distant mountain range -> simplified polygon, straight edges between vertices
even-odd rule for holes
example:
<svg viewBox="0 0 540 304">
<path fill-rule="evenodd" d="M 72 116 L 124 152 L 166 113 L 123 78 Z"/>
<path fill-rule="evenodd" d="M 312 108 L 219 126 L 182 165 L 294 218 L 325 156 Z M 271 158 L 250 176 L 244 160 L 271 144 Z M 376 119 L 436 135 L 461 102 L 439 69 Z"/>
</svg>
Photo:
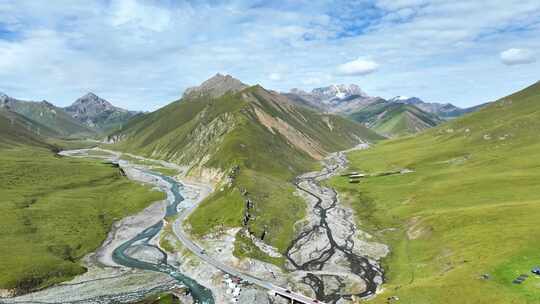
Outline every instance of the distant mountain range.
<svg viewBox="0 0 540 304">
<path fill-rule="evenodd" d="M 286 93 L 268 92 L 293 104 L 309 108 L 318 112 L 336 114 L 348 117 L 367 126 L 384 135 L 389 137 L 415 133 L 434 126 L 446 120 L 455 118 L 477 110 L 484 105 L 468 108 L 460 108 L 449 103 L 435 103 L 425 102 L 419 98 L 399 96 L 386 100 L 380 97 L 369 96 L 356 84 L 340 84 L 317 88 L 308 92 L 298 89 L 293 89 Z M 58 107 L 47 101 L 26 101 L 13 98 L 5 94 L 0 93 L 0 107 L 24 116 L 35 125 L 34 130 L 38 130 L 44 135 L 55 137 L 93 137 L 113 132 L 120 129 L 129 121 L 140 113 L 117 107 L 106 100 L 91 92 L 79 98 L 70 106 L 63 108 Z M 218 73 L 198 86 L 186 89 L 183 95 L 184 100 L 205 97 L 215 98 L 226 94 L 240 92 L 250 87 L 229 75 L 223 75 Z"/>
<path fill-rule="evenodd" d="M 92 137 L 102 133 L 106 133 L 118 128 L 132 117 L 138 114 L 138 112 L 130 111 L 116 107 L 91 92 L 78 99 L 71 105 L 65 108 L 58 107 L 47 101 L 26 101 L 13 98 L 0 92 L 0 107 L 5 111 L 10 111 L 26 117 L 26 125 L 34 125 L 31 129 L 42 135 L 50 137 Z"/>
<path fill-rule="evenodd" d="M 325 87 L 313 89 L 310 93 L 299 89 L 293 89 L 287 93 L 282 93 L 297 104 L 332 113 L 348 113 L 356 110 L 382 99 L 378 97 L 371 97 L 362 91 L 359 86 L 352 84 L 348 85 L 333 85 Z"/>
<path fill-rule="evenodd" d="M 10 97 L 5 94 L 0 94 L 0 108 L 18 113 L 38 125 L 46 126 L 52 130 L 53 130 L 54 134 L 50 134 L 60 137 L 77 136 L 91 136 L 96 134 L 96 132 L 90 128 L 82 124 L 62 109 L 46 101 L 26 101 L 20 100 Z"/>
<path fill-rule="evenodd" d="M 451 119 L 456 118 L 465 114 L 473 112 L 486 105 L 484 104 L 468 108 L 460 108 L 450 103 L 425 102 L 417 97 L 413 97 L 397 96 L 388 100 L 392 102 L 407 104 L 413 105 L 417 107 L 426 112 L 434 114 L 444 119 Z"/>
<path fill-rule="evenodd" d="M 298 89 L 293 89 L 283 95 L 287 96 L 291 101 L 299 105 L 326 112 L 344 115 L 364 124 L 386 136 L 395 136 L 415 133 L 434 126 L 446 120 L 455 118 L 477 110 L 484 105 L 463 109 L 448 103 L 428 103 L 417 97 L 409 97 L 399 96 L 386 100 L 380 97 L 368 96 L 359 86 L 352 84 L 347 85 L 341 84 L 313 89 L 309 92 Z"/>
<path fill-rule="evenodd" d="M 383 135 L 391 137 L 406 135 L 417 133 L 436 126 L 444 121 L 438 116 L 432 113 L 427 112 L 413 105 L 390 101 L 380 100 L 369 105 L 355 112 L 348 114 L 350 118 L 365 125 Z"/>
</svg>

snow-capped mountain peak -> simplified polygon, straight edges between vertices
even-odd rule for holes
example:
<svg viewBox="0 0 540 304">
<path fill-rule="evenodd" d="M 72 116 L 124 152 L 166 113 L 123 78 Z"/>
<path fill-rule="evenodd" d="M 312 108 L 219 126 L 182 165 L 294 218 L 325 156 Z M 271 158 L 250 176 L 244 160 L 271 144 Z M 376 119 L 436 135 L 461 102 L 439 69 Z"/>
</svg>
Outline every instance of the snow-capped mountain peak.
<svg viewBox="0 0 540 304">
<path fill-rule="evenodd" d="M 376 97 L 369 97 L 358 85 L 352 84 L 334 84 L 326 87 L 315 88 L 309 92 L 298 89 L 293 89 L 288 93 L 286 95 L 302 104 L 307 104 L 315 108 L 331 112 L 337 112 L 344 113 L 364 106 L 380 98 Z"/>
<path fill-rule="evenodd" d="M 367 94 L 362 91 L 360 87 L 354 84 L 344 85 L 346 84 L 340 84 L 338 85 L 334 84 L 326 87 L 316 88 L 311 91 L 311 94 L 317 98 L 324 103 L 330 103 L 336 99 L 341 100 L 353 96 L 363 97 L 367 97 Z"/>
</svg>

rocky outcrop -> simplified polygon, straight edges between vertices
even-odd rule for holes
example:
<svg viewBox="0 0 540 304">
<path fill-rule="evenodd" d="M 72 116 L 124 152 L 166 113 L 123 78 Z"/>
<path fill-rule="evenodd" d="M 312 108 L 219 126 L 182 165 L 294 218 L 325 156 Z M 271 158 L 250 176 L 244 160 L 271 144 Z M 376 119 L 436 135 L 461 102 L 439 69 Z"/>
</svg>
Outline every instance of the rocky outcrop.
<svg viewBox="0 0 540 304">
<path fill-rule="evenodd" d="M 184 97 L 198 97 L 206 95 L 213 97 L 218 97 L 228 92 L 235 92 L 239 91 L 248 87 L 247 85 L 229 75 L 224 75 L 217 73 L 216 75 L 205 81 L 200 85 L 195 87 L 191 87 L 187 89 L 184 93 Z"/>
</svg>

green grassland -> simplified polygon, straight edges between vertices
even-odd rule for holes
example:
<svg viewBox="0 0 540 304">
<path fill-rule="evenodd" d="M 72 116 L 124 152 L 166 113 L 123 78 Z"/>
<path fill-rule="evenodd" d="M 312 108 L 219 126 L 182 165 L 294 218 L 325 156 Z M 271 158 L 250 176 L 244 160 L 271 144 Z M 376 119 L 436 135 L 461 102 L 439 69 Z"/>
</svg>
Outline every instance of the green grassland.
<svg viewBox="0 0 540 304">
<path fill-rule="evenodd" d="M 532 268 L 540 263 L 540 160 L 540 83 L 504 98 L 477 112 L 427 131 L 421 135 L 383 142 L 369 150 L 350 153 L 351 169 L 372 172 L 409 168 L 416 172 L 408 174 L 370 177 L 357 184 L 349 184 L 344 177 L 336 177 L 329 182 L 342 194 L 342 198 L 355 209 L 360 225 L 375 235 L 377 239 L 391 246 L 391 255 L 384 261 L 386 272 L 385 293 L 377 298 L 372 303 L 386 303 L 386 297 L 397 295 L 400 303 L 540 303 L 540 278 L 529 273 Z M 530 274 L 529 278 L 522 284 L 512 284 L 513 280 L 521 274 Z M 481 278 L 482 274 L 489 274 L 487 279 Z"/>
<path fill-rule="evenodd" d="M 141 210 L 152 202 L 163 198 L 163 194 L 132 182 L 121 175 L 117 168 L 99 161 L 62 157 L 58 157 L 46 148 L 33 145 L 32 141 L 25 140 L 23 144 L 14 144 L 9 148 L 0 148 L 0 244 L 0 289 L 16 289 L 22 292 L 48 286 L 71 278 L 86 271 L 78 262 L 84 255 L 96 249 L 104 241 L 113 221 Z"/>
</svg>

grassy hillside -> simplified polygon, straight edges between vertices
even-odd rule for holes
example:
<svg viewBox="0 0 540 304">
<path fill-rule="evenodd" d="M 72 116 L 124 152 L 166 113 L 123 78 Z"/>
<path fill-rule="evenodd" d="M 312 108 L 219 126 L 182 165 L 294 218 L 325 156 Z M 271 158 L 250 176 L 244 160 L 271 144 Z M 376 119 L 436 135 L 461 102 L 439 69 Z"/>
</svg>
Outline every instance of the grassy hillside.
<svg viewBox="0 0 540 304">
<path fill-rule="evenodd" d="M 283 96 L 269 92 L 258 85 L 236 93 L 228 93 L 218 98 L 205 96 L 177 101 L 155 112 L 135 118 L 121 131 L 111 137 L 121 140 L 114 148 L 154 157 L 167 159 L 191 167 L 191 175 L 213 172 L 231 173 L 232 168 L 238 166 L 239 170 L 224 180 L 215 194 L 204 202 L 192 215 L 189 220 L 194 234 L 201 236 L 213 230 L 229 227 L 241 227 L 245 209 L 245 199 L 249 197 L 254 203 L 254 207 L 250 212 L 254 218 L 247 225 L 250 231 L 256 235 L 261 235 L 266 227 L 268 233 L 265 241 L 284 251 L 292 237 L 294 223 L 303 216 L 305 207 L 302 200 L 293 195 L 294 188 L 290 182 L 296 175 L 315 168 L 317 161 L 329 152 L 345 149 L 358 143 L 360 139 L 374 141 L 381 139 L 377 134 L 358 124 L 337 116 L 321 114 L 289 103 Z M 243 251 L 239 249 L 238 254 L 255 255 L 249 246 Z M 244 189 L 248 192 L 248 196 L 241 195 Z"/>
<path fill-rule="evenodd" d="M 424 111 L 412 105 L 385 101 L 381 101 L 372 104 L 360 110 L 349 115 L 351 119 L 364 124 L 381 134 L 391 136 L 399 136 L 413 134 L 435 126 L 441 123 L 442 119 L 433 114 Z"/>
<path fill-rule="evenodd" d="M 58 157 L 48 149 L 52 148 L 35 135 L 24 128 L 14 128 L 10 120 L 0 114 L 0 206 L 0 259 L 0 289 L 13 289 L 22 292 L 44 287 L 70 278 L 86 270 L 77 262 L 86 254 L 96 249 L 106 237 L 113 221 L 142 209 L 152 202 L 164 198 L 162 193 L 152 191 L 147 187 L 133 183 L 121 175 L 116 167 L 96 161 Z"/>
<path fill-rule="evenodd" d="M 375 299 L 373 303 L 386 303 L 386 298 L 395 295 L 400 298 L 399 303 L 540 303 L 540 279 L 529 271 L 540 263 L 538 214 L 540 210 L 540 82 L 532 86 L 498 101 L 477 112 L 427 131 L 417 137 L 398 139 L 384 142 L 367 151 L 351 153 L 350 158 L 353 169 L 374 173 L 404 168 L 414 169 L 415 173 L 367 178 L 359 184 L 350 184 L 339 176 L 330 182 L 339 189 L 344 199 L 357 211 L 360 224 L 391 246 L 392 253 L 385 263 L 387 274 L 384 294 Z M 511 282 L 522 273 L 531 276 L 520 285 Z"/>
<path fill-rule="evenodd" d="M 124 112 L 120 111 L 109 111 L 105 111 L 93 117 L 91 121 L 91 125 L 82 124 L 85 125 L 89 128 L 94 129 L 103 134 L 107 134 L 115 131 L 120 129 L 125 124 L 133 117 L 137 115 L 136 113 L 128 111 Z"/>
<path fill-rule="evenodd" d="M 33 102 L 16 100 L 10 98 L 7 104 L 9 110 L 20 114 L 31 120 L 36 122 L 43 126 L 47 126 L 49 129 L 53 130 L 56 136 L 61 136 L 65 137 L 72 136 L 82 136 L 95 135 L 96 132 L 85 126 L 73 118 L 62 109 L 55 106 L 47 102 Z"/>
<path fill-rule="evenodd" d="M 0 148 L 24 144 L 29 145 L 45 147 L 49 146 L 37 135 L 40 134 L 47 136 L 53 136 L 58 134 L 52 130 L 33 121 L 17 113 L 0 108 Z"/>
</svg>

